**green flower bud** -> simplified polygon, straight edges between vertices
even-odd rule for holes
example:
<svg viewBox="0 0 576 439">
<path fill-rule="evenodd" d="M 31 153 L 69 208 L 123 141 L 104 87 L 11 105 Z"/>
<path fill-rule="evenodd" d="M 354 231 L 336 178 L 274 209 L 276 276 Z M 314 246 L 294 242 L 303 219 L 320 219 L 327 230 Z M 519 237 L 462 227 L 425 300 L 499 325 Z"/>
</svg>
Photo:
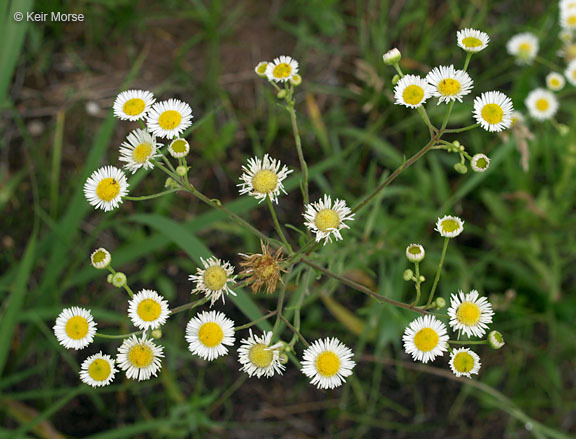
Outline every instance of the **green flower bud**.
<svg viewBox="0 0 576 439">
<path fill-rule="evenodd" d="M 283 90 L 278 91 L 277 96 L 278 99 L 284 99 L 286 96 L 286 90 L 282 89 Z"/>
<path fill-rule="evenodd" d="M 410 281 L 413 277 L 414 275 L 412 270 L 410 269 L 406 269 L 403 274 L 403 279 L 406 281 Z"/>
<path fill-rule="evenodd" d="M 176 169 L 176 174 L 181 177 L 183 177 L 187 174 L 188 170 L 188 167 L 186 166 L 178 166 Z"/>
<path fill-rule="evenodd" d="M 455 171 L 461 174 L 466 174 L 468 170 L 467 166 L 465 164 L 457 162 L 454 166 Z"/>
<path fill-rule="evenodd" d="M 400 76 L 398 74 L 394 75 L 394 76 L 391 81 L 391 82 L 394 87 L 398 82 L 400 80 Z"/>
<path fill-rule="evenodd" d="M 111 273 L 107 275 L 107 281 L 108 283 L 112 283 L 112 279 L 113 275 Z"/>
<path fill-rule="evenodd" d="M 440 297 L 437 297 L 435 301 L 435 307 L 439 309 L 444 308 L 446 305 L 446 301 L 444 298 Z"/>
<path fill-rule="evenodd" d="M 489 333 L 488 337 L 488 341 L 490 345 L 493 349 L 499 349 L 503 347 L 505 343 L 504 339 L 502 335 L 499 331 L 494 330 Z"/>
<path fill-rule="evenodd" d="M 163 335 L 161 329 L 156 329 L 151 332 L 151 336 L 156 339 L 160 339 L 162 336 Z"/>
<path fill-rule="evenodd" d="M 383 62 L 387 65 L 395 65 L 399 63 L 401 59 L 401 53 L 397 48 L 393 48 L 387 52 L 383 55 Z"/>
<path fill-rule="evenodd" d="M 121 272 L 116 272 L 118 273 L 113 274 L 111 283 L 116 287 L 119 288 L 124 287 L 126 284 L 127 278 L 125 274 Z"/>
<path fill-rule="evenodd" d="M 282 364 L 287 364 L 289 359 L 287 354 L 283 353 L 282 352 L 279 356 L 279 362 Z"/>
</svg>

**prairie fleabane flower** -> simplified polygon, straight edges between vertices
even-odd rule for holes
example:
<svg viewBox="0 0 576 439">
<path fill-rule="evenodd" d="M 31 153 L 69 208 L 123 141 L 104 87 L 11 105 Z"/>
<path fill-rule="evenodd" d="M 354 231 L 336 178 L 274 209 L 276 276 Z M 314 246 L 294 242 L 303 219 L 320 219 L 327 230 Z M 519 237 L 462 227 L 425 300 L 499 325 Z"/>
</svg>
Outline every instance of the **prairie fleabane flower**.
<svg viewBox="0 0 576 439">
<path fill-rule="evenodd" d="M 251 328 L 248 339 L 241 339 L 241 345 L 238 351 L 238 360 L 242 365 L 241 370 L 248 374 L 250 377 L 255 376 L 259 378 L 263 376 L 270 377 L 277 373 L 281 375 L 286 367 L 280 362 L 280 350 L 283 345 L 279 342 L 271 346 L 272 332 L 264 332 L 261 337 L 253 335 Z"/>
<path fill-rule="evenodd" d="M 302 79 L 301 75 L 298 74 L 294 74 L 290 79 L 289 81 L 292 85 L 297 86 L 301 85 L 302 81 Z"/>
<path fill-rule="evenodd" d="M 239 265 L 244 269 L 239 274 L 241 278 L 246 278 L 246 283 L 250 285 L 253 293 L 257 293 L 261 288 L 265 286 L 265 290 L 267 294 L 273 294 L 276 290 L 278 281 L 282 282 L 281 275 L 282 272 L 288 272 L 280 266 L 284 260 L 282 256 L 282 249 L 278 249 L 272 255 L 269 245 L 261 241 L 262 254 L 240 254 L 242 260 Z"/>
<path fill-rule="evenodd" d="M 133 335 L 124 341 L 118 350 L 117 361 L 119 368 L 125 371 L 127 379 L 137 379 L 138 381 L 147 380 L 156 375 L 161 368 L 161 359 L 163 356 L 163 347 L 155 344 L 144 335 L 139 340 L 136 335 Z"/>
<path fill-rule="evenodd" d="M 576 30 L 576 8 L 572 7 L 573 8 L 562 8 L 560 14 L 560 24 L 562 28 L 568 30 L 572 31 Z"/>
<path fill-rule="evenodd" d="M 105 166 L 93 172 L 84 185 L 84 193 L 87 201 L 97 209 L 101 209 L 105 211 L 109 211 L 118 207 L 122 202 L 122 198 L 128 194 L 128 189 L 129 185 L 126 176 L 123 171 L 113 166 Z"/>
<path fill-rule="evenodd" d="M 489 36 L 485 33 L 475 29 L 467 28 L 457 32 L 457 40 L 458 46 L 468 52 L 475 53 L 479 52 L 487 47 L 490 40 Z"/>
<path fill-rule="evenodd" d="M 383 62 L 387 65 L 391 65 L 398 64 L 401 59 L 401 53 L 397 48 L 393 48 L 387 52 L 383 55 Z"/>
<path fill-rule="evenodd" d="M 243 182 L 238 185 L 240 194 L 247 194 L 254 197 L 260 202 L 266 199 L 267 195 L 274 202 L 278 203 L 278 197 L 281 192 L 286 194 L 283 183 L 286 178 L 292 171 L 275 159 L 270 158 L 266 153 L 263 158 L 259 159 L 255 157 L 248 160 L 248 166 L 242 166 L 243 173 L 239 179 Z"/>
<path fill-rule="evenodd" d="M 425 251 L 422 245 L 418 244 L 410 244 L 406 249 L 405 253 L 408 260 L 415 263 L 423 260 L 425 256 Z"/>
<path fill-rule="evenodd" d="M 541 121 L 553 118 L 559 107 L 558 101 L 554 93 L 542 88 L 537 88 L 529 93 L 525 100 L 525 104 L 531 117 Z"/>
<path fill-rule="evenodd" d="M 438 219 L 436 223 L 435 230 L 439 232 L 443 237 L 454 238 L 461 234 L 463 230 L 463 226 L 464 222 L 458 217 L 448 215 Z"/>
<path fill-rule="evenodd" d="M 460 348 L 454 349 L 450 357 L 450 361 L 449 361 L 452 372 L 458 377 L 464 376 L 470 378 L 472 374 L 478 374 L 481 364 L 479 356 L 468 348 Z"/>
<path fill-rule="evenodd" d="M 221 297 L 224 304 L 226 294 L 230 294 L 236 296 L 235 292 L 231 290 L 229 284 L 235 283 L 234 268 L 229 262 L 224 262 L 214 257 L 206 259 L 200 258 L 204 268 L 198 267 L 195 275 L 190 275 L 188 278 L 196 283 L 195 287 L 192 291 L 192 294 L 199 293 L 204 293 L 205 297 L 210 299 L 210 307 Z"/>
<path fill-rule="evenodd" d="M 114 360 L 110 356 L 101 354 L 102 352 L 89 357 L 81 364 L 80 377 L 81 381 L 93 387 L 99 387 L 108 385 L 112 382 L 117 371 Z"/>
<path fill-rule="evenodd" d="M 259 62 L 254 69 L 255 73 L 259 76 L 262 77 L 266 77 L 266 75 L 267 67 L 269 63 L 267 62 Z"/>
<path fill-rule="evenodd" d="M 573 59 L 567 66 L 566 70 L 565 70 L 564 74 L 566 78 L 571 85 L 576 86 L 576 59 Z"/>
<path fill-rule="evenodd" d="M 181 138 L 177 138 L 172 141 L 168 147 L 168 151 L 172 157 L 177 158 L 182 158 L 187 156 L 190 150 L 189 143 L 185 139 Z"/>
<path fill-rule="evenodd" d="M 404 348 L 407 354 L 412 355 L 413 359 L 425 363 L 432 361 L 438 356 L 442 356 L 447 349 L 448 336 L 445 324 L 431 315 L 428 315 L 419 317 L 410 323 L 405 330 L 403 337 Z"/>
<path fill-rule="evenodd" d="M 426 77 L 426 81 L 432 86 L 432 95 L 439 98 L 438 103 L 456 101 L 462 102 L 462 97 L 469 94 L 473 87 L 473 82 L 469 75 L 465 71 L 457 70 L 452 66 L 443 66 L 435 67 Z"/>
<path fill-rule="evenodd" d="M 410 108 L 417 108 L 424 104 L 428 98 L 432 95 L 433 89 L 426 81 L 426 80 L 416 75 L 406 75 L 400 79 L 396 85 L 394 90 L 395 104 L 403 105 Z"/>
<path fill-rule="evenodd" d="M 498 349 L 502 348 L 505 344 L 504 338 L 503 338 L 502 334 L 498 331 L 491 331 L 488 336 L 488 340 L 490 345 L 493 349 Z"/>
<path fill-rule="evenodd" d="M 147 116 L 147 127 L 151 134 L 163 138 L 172 138 L 178 136 L 185 130 L 192 125 L 192 111 L 190 106 L 186 103 L 173 98 L 168 100 L 155 103 L 151 108 Z"/>
<path fill-rule="evenodd" d="M 78 307 L 70 307 L 63 310 L 57 318 L 53 328 L 54 333 L 60 344 L 66 348 L 78 350 L 82 349 L 89 345 L 93 341 L 97 325 L 94 321 L 90 311 L 86 309 Z"/>
<path fill-rule="evenodd" d="M 550 72 L 546 77 L 546 84 L 548 88 L 549 89 L 553 91 L 559 91 L 563 89 L 565 85 L 565 80 L 564 76 L 557 72 Z"/>
<path fill-rule="evenodd" d="M 477 122 L 486 130 L 490 132 L 498 132 L 510 127 L 511 123 L 511 115 L 513 111 L 513 105 L 511 99 L 499 91 L 491 91 L 482 94 L 474 100 L 474 116 Z"/>
<path fill-rule="evenodd" d="M 92 253 L 90 259 L 92 266 L 97 269 L 104 269 L 110 264 L 111 260 L 111 254 L 107 250 L 103 248 L 99 248 Z"/>
<path fill-rule="evenodd" d="M 138 129 L 131 132 L 127 137 L 126 141 L 121 144 L 119 161 L 125 162 L 124 168 L 134 173 L 140 168 L 148 169 L 152 169 L 154 166 L 151 161 L 161 156 L 157 151 L 157 148 L 161 146 L 145 129 Z"/>
<path fill-rule="evenodd" d="M 266 75 L 270 81 L 281 82 L 285 82 L 289 80 L 292 76 L 298 73 L 299 65 L 297 61 L 292 58 L 288 56 L 280 56 L 273 61 L 268 63 L 266 70 Z"/>
<path fill-rule="evenodd" d="M 233 346 L 235 339 L 234 322 L 223 314 L 224 313 L 213 311 L 208 312 L 204 311 L 191 319 L 187 324 L 185 337 L 189 344 L 188 349 L 194 354 L 199 356 L 205 360 L 211 361 L 228 353 L 228 348 L 225 346 Z"/>
<path fill-rule="evenodd" d="M 473 156 L 470 162 L 471 164 L 472 169 L 476 172 L 480 173 L 484 172 L 488 169 L 490 164 L 490 160 L 485 154 L 479 153 Z"/>
<path fill-rule="evenodd" d="M 539 50 L 539 41 L 535 34 L 528 32 L 515 35 L 507 43 L 507 50 L 509 54 L 515 56 L 517 63 L 521 65 L 531 64 L 534 59 L 537 55 Z"/>
<path fill-rule="evenodd" d="M 352 374 L 352 370 L 355 366 L 355 362 L 352 360 L 353 354 L 351 350 L 334 337 L 314 341 L 303 353 L 302 367 L 302 371 L 307 377 L 311 379 L 311 384 L 315 385 L 320 389 L 332 389 L 340 386 L 344 383 L 346 378 Z"/>
<path fill-rule="evenodd" d="M 330 195 L 324 195 L 323 199 L 306 205 L 303 215 L 306 220 L 304 224 L 317 236 L 315 238 L 318 243 L 323 239 L 325 244 L 332 241 L 332 235 L 337 240 L 342 240 L 341 230 L 350 228 L 344 221 L 352 221 L 355 215 L 347 205 L 344 200 L 335 199 L 333 204 Z"/>
<path fill-rule="evenodd" d="M 132 297 L 129 302 L 128 314 L 133 323 L 137 328 L 145 330 L 155 329 L 165 324 L 170 314 L 168 302 L 154 290 L 143 289 Z"/>
<path fill-rule="evenodd" d="M 479 292 L 472 289 L 469 293 L 465 294 L 461 291 L 457 294 L 451 294 L 450 306 L 447 311 L 450 321 L 449 323 L 453 330 L 461 332 L 468 336 L 472 336 L 481 337 L 485 334 L 488 324 L 492 322 L 493 311 L 492 306 L 485 297 L 479 297 Z"/>
<path fill-rule="evenodd" d="M 114 115 L 123 120 L 135 121 L 141 119 L 143 119 L 155 101 L 153 94 L 149 91 L 139 90 L 129 90 L 120 93 L 116 98 L 113 107 Z"/>
</svg>

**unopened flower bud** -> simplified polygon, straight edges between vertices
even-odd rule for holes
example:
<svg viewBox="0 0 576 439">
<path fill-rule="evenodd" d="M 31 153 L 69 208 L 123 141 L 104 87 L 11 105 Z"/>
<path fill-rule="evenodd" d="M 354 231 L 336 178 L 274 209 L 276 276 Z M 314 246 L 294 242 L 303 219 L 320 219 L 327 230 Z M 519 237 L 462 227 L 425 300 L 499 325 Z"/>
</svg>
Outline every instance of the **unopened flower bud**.
<svg viewBox="0 0 576 439">
<path fill-rule="evenodd" d="M 111 273 L 107 275 L 107 281 L 108 283 L 112 283 L 112 279 L 113 275 Z"/>
<path fill-rule="evenodd" d="M 465 164 L 459 162 L 454 165 L 454 167 L 455 171 L 461 174 L 466 174 L 468 170 Z"/>
<path fill-rule="evenodd" d="M 421 275 L 420 274 L 419 279 L 420 283 L 425 282 L 426 279 L 425 276 Z"/>
<path fill-rule="evenodd" d="M 400 76 L 398 74 L 394 75 L 394 76 L 391 81 L 391 82 L 394 87 L 398 82 L 400 80 Z"/>
<path fill-rule="evenodd" d="M 283 90 L 278 91 L 277 96 L 278 99 L 284 99 L 286 96 L 286 90 L 282 89 Z"/>
<path fill-rule="evenodd" d="M 569 133 L 570 129 L 567 125 L 559 123 L 557 126 L 557 129 L 559 133 L 561 136 L 565 136 Z"/>
<path fill-rule="evenodd" d="M 410 269 L 406 269 L 403 274 L 403 279 L 406 281 L 410 281 L 413 277 L 413 271 Z"/>
<path fill-rule="evenodd" d="M 398 64 L 401 59 L 401 53 L 397 48 L 393 48 L 387 52 L 383 55 L 383 62 L 387 65 L 393 65 Z"/>
<path fill-rule="evenodd" d="M 124 287 L 126 284 L 127 279 L 125 274 L 121 272 L 116 272 L 118 273 L 113 274 L 111 283 L 116 287 L 119 288 Z"/>
<path fill-rule="evenodd" d="M 163 335 L 161 329 L 156 329 L 151 332 L 151 336 L 156 339 L 160 339 L 162 336 Z"/>
<path fill-rule="evenodd" d="M 188 170 L 188 167 L 186 166 L 178 166 L 176 169 L 176 174 L 181 177 L 183 177 L 187 174 Z"/>
<path fill-rule="evenodd" d="M 488 337 L 488 341 L 490 345 L 493 349 L 499 349 L 503 347 L 505 343 L 504 339 L 502 335 L 499 331 L 494 330 L 489 333 Z"/>
<path fill-rule="evenodd" d="M 423 260 L 425 256 L 425 251 L 423 247 L 421 245 L 417 244 L 410 244 L 406 249 L 406 256 L 408 260 L 415 263 Z"/>
<path fill-rule="evenodd" d="M 473 171 L 481 173 L 486 171 L 489 167 L 490 163 L 490 159 L 484 154 L 480 153 L 479 154 L 475 154 L 472 158 L 470 163 L 473 170 Z"/>
<path fill-rule="evenodd" d="M 295 86 L 299 86 L 302 82 L 302 77 L 298 74 L 294 74 L 289 80 L 291 84 Z"/>
<path fill-rule="evenodd" d="M 107 250 L 103 248 L 99 248 L 92 253 L 90 257 L 91 264 L 94 268 L 101 269 L 108 267 L 111 262 L 111 254 Z"/>
<path fill-rule="evenodd" d="M 437 297 L 435 301 L 435 307 L 439 309 L 444 308 L 446 305 L 446 301 L 444 298 L 440 297 Z"/>
<path fill-rule="evenodd" d="M 176 181 L 169 177 L 168 177 L 165 182 L 164 186 L 169 189 L 175 189 L 179 187 L 179 185 Z"/>
</svg>

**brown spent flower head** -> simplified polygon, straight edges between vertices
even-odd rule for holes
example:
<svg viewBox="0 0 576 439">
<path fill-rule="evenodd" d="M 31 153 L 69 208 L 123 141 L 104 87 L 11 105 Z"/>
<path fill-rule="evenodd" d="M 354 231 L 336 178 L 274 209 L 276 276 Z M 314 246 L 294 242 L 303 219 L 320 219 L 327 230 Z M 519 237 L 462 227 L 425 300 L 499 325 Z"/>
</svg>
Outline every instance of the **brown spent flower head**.
<svg viewBox="0 0 576 439">
<path fill-rule="evenodd" d="M 272 255 L 269 245 L 261 241 L 262 254 L 240 254 L 242 260 L 239 265 L 244 269 L 240 273 L 241 277 L 246 278 L 246 282 L 250 285 L 253 293 L 257 293 L 264 286 L 267 294 L 273 294 L 276 290 L 278 281 L 282 282 L 281 273 L 287 273 L 280 265 L 284 260 L 281 249 L 279 249 Z"/>
</svg>

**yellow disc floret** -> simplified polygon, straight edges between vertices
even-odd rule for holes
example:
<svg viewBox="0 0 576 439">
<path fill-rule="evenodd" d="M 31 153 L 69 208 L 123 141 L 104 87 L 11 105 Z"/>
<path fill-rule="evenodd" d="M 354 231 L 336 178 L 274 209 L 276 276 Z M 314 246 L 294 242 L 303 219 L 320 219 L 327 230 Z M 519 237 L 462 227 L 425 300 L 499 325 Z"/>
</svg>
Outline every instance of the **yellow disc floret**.
<svg viewBox="0 0 576 439">
<path fill-rule="evenodd" d="M 335 375 L 339 371 L 340 367 L 340 359 L 334 352 L 326 351 L 319 354 L 316 360 L 316 368 L 319 374 L 325 377 L 330 377 Z"/>
<path fill-rule="evenodd" d="M 100 249 L 99 248 L 92 256 L 92 262 L 96 264 L 104 261 L 107 257 L 107 253 L 104 251 Z"/>
<path fill-rule="evenodd" d="M 446 219 L 441 222 L 441 227 L 444 233 L 452 233 L 456 231 L 460 228 L 460 226 L 459 222 L 453 219 Z"/>
<path fill-rule="evenodd" d="M 256 173 L 252 178 L 252 184 L 254 191 L 264 194 L 270 193 L 276 189 L 278 182 L 278 178 L 277 174 L 270 170 L 262 169 Z"/>
<path fill-rule="evenodd" d="M 456 370 L 461 373 L 468 373 L 473 369 L 475 362 L 474 358 L 469 353 L 465 352 L 458 352 L 454 357 L 453 361 L 453 365 Z"/>
<path fill-rule="evenodd" d="M 144 299 L 138 304 L 137 311 L 138 316 L 143 320 L 147 322 L 153 321 L 157 319 L 161 314 L 162 309 L 160 305 L 157 301 L 150 299 Z"/>
<path fill-rule="evenodd" d="M 292 68 L 289 64 L 285 63 L 281 63 L 277 65 L 274 68 L 272 73 L 275 78 L 286 78 L 290 76 L 292 72 Z"/>
<path fill-rule="evenodd" d="M 546 111 L 549 107 L 549 103 L 547 99 L 543 98 L 540 99 L 536 101 L 536 108 L 540 111 Z"/>
<path fill-rule="evenodd" d="M 454 79 L 450 78 L 446 78 L 439 82 L 437 88 L 439 92 L 444 96 L 450 96 L 458 94 L 461 90 L 461 86 L 460 82 Z"/>
<path fill-rule="evenodd" d="M 119 194 L 120 190 L 120 185 L 118 181 L 113 178 L 109 177 L 101 180 L 98 184 L 96 189 L 96 193 L 99 198 L 104 201 L 108 202 L 114 199 Z"/>
<path fill-rule="evenodd" d="M 198 332 L 198 337 L 201 343 L 205 346 L 211 348 L 217 346 L 222 342 L 224 335 L 223 331 L 220 325 L 216 323 L 212 322 L 207 322 L 201 326 Z"/>
<path fill-rule="evenodd" d="M 150 347 L 146 345 L 142 344 L 137 344 L 130 348 L 128 355 L 128 359 L 132 366 L 139 368 L 143 368 L 149 366 L 153 361 L 154 355 Z"/>
<path fill-rule="evenodd" d="M 249 358 L 251 363 L 260 368 L 264 368 L 269 367 L 273 360 L 273 351 L 269 350 L 267 345 L 261 343 L 257 343 L 251 348 L 249 352 Z"/>
<path fill-rule="evenodd" d="M 340 218 L 337 212 L 332 209 L 323 209 L 318 212 L 315 217 L 314 222 L 316 226 L 320 231 L 325 232 L 339 228 L 340 222 Z"/>
<path fill-rule="evenodd" d="M 462 40 L 462 44 L 466 46 L 467 47 L 474 48 L 482 46 L 482 42 L 480 39 L 473 37 L 467 37 Z"/>
<path fill-rule="evenodd" d="M 187 142 L 183 139 L 176 139 L 171 145 L 172 150 L 176 153 L 181 154 L 186 152 L 187 150 Z"/>
<path fill-rule="evenodd" d="M 414 339 L 414 343 L 417 348 L 421 351 L 426 352 L 433 350 L 437 345 L 439 340 L 439 336 L 437 332 L 430 328 L 423 328 L 415 334 Z"/>
<path fill-rule="evenodd" d="M 96 381 L 104 381 L 110 376 L 111 370 L 110 363 L 104 359 L 98 358 L 91 363 L 88 368 L 88 373 L 91 378 Z"/>
<path fill-rule="evenodd" d="M 225 286 L 227 279 L 227 273 L 225 269 L 217 265 L 214 265 L 206 269 L 203 275 L 203 281 L 207 288 L 213 291 L 217 291 L 221 289 Z"/>
<path fill-rule="evenodd" d="M 479 322 L 481 314 L 480 308 L 475 304 L 471 302 L 463 302 L 458 308 L 456 315 L 459 322 L 465 325 L 471 326 L 475 325 Z"/>
<path fill-rule="evenodd" d="M 499 105 L 495 104 L 486 104 L 482 109 L 481 113 L 482 117 L 487 123 L 492 124 L 497 124 L 502 122 L 504 113 L 502 109 Z"/>
<path fill-rule="evenodd" d="M 84 317 L 80 316 L 72 316 L 67 322 L 65 327 L 65 331 L 67 336 L 75 340 L 79 340 L 84 338 L 88 333 L 89 328 L 88 321 Z"/>
<path fill-rule="evenodd" d="M 413 84 L 406 87 L 406 88 L 403 92 L 403 98 L 406 103 L 412 105 L 417 105 L 423 100 L 424 96 L 424 91 L 422 87 Z"/>
<path fill-rule="evenodd" d="M 160 115 L 158 119 L 158 123 L 162 129 L 166 130 L 170 130 L 175 128 L 179 126 L 182 119 L 182 115 L 178 111 L 172 110 L 167 110 Z"/>
<path fill-rule="evenodd" d="M 149 142 L 144 142 L 135 147 L 132 153 L 133 158 L 136 163 L 142 164 L 146 162 L 149 158 L 152 152 L 152 146 Z"/>
<path fill-rule="evenodd" d="M 123 109 L 124 113 L 130 116 L 136 116 L 140 114 L 144 111 L 145 107 L 145 101 L 139 98 L 132 98 L 123 105 Z"/>
</svg>

